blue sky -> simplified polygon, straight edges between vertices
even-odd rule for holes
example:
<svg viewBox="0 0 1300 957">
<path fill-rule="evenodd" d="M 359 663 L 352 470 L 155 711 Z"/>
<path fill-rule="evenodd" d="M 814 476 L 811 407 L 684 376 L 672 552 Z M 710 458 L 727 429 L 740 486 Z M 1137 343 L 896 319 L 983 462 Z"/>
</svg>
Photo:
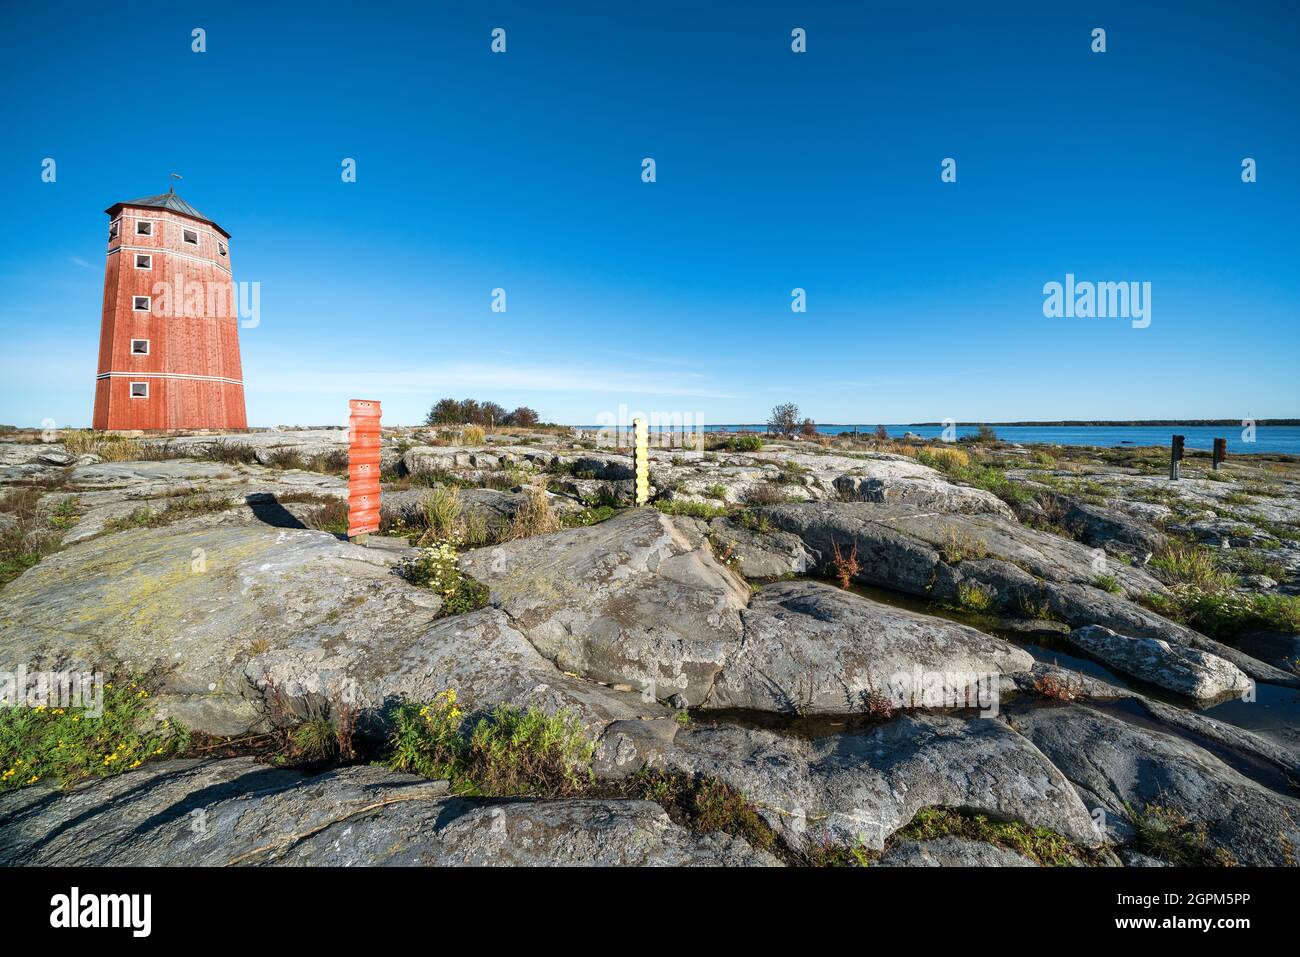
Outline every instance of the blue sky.
<svg viewBox="0 0 1300 957">
<path fill-rule="evenodd" d="M 92 408 L 108 204 L 165 190 L 169 171 L 185 175 L 177 192 L 231 232 L 235 280 L 261 283 L 261 325 L 240 332 L 249 418 L 252 425 L 339 423 L 350 396 L 382 399 L 387 422 L 414 422 L 444 394 L 531 405 L 547 420 L 587 424 L 623 403 L 645 412 L 697 412 L 708 422 L 760 421 L 782 400 L 823 422 L 1296 416 L 1300 276 L 1296 259 L 1300 4 L 918 4 L 716 4 L 489 4 L 467 11 L 426 4 L 134 4 L 5 5 L 1 166 L 8 217 L 0 242 L 1 423 L 87 425 Z M 1152 283 L 1151 322 L 1043 317 L 1043 283 L 1079 279 Z M 790 52 L 791 28 L 807 29 L 808 53 Z M 507 53 L 489 52 L 492 28 L 507 30 Z M 1242 184 L 1240 162 L 1257 159 L 1259 182 Z M 1092 28 L 1107 29 L 1107 53 L 1090 52 Z M 940 182 L 942 158 L 957 159 L 957 183 Z M 807 289 L 807 313 L 790 312 L 792 288 Z M 207 53 L 191 53 L 191 28 L 207 30 Z M 657 160 L 657 183 L 641 182 L 642 157 Z M 41 183 L 42 158 L 57 160 L 57 183 Z M 357 183 L 341 182 L 342 158 L 357 159 Z M 490 311 L 493 288 L 506 289 L 508 312 Z"/>
</svg>

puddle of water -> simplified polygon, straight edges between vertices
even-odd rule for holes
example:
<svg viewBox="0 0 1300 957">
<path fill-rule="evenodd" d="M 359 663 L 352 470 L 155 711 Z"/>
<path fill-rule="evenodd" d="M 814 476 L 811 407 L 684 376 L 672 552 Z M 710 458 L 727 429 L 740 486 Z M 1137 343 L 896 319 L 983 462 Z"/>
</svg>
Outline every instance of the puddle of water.
<svg viewBox="0 0 1300 957">
<path fill-rule="evenodd" d="M 1030 642 L 1024 634 L 998 629 L 995 621 L 976 615 L 932 605 L 924 599 L 872 587 L 854 586 L 853 592 L 881 603 L 969 625 L 999 637 L 1026 650 L 1039 662 L 1061 666 L 1184 709 L 1197 711 L 1228 724 L 1258 733 L 1300 754 L 1300 690 L 1265 684 L 1257 684 L 1255 702 L 1245 702 L 1236 697 L 1219 702 L 1195 703 L 1190 699 L 1115 671 L 1093 660 L 1079 656 L 1065 640 L 1036 634 Z"/>
<path fill-rule="evenodd" d="M 821 714 L 807 715 L 786 714 L 735 709 L 691 711 L 692 723 L 699 725 L 729 725 L 769 731 L 779 735 L 810 740 L 830 736 L 859 735 L 893 719 L 862 714 L 834 715 Z M 936 715 L 970 720 L 983 716 L 979 709 L 899 709 L 892 717 L 907 715 Z"/>
<path fill-rule="evenodd" d="M 948 620 L 986 630 L 991 626 L 993 619 L 968 612 L 936 605 L 924 598 L 867 585 L 853 584 L 848 590 L 853 593 L 881 604 Z"/>
<path fill-rule="evenodd" d="M 1128 687 L 1126 679 L 1097 662 L 1077 656 L 1054 647 L 1047 647 L 1043 645 L 1017 640 L 1012 636 L 1004 634 L 1000 636 L 1014 643 L 1029 653 L 1040 663 L 1057 665 L 1080 673 L 1092 678 L 1108 682 L 1121 687 Z"/>
<path fill-rule="evenodd" d="M 1049 647 L 1018 641 L 1018 645 L 1030 653 L 1039 662 L 1059 665 L 1182 709 L 1197 712 L 1242 729 L 1252 731 L 1300 754 L 1300 690 L 1260 683 L 1256 685 L 1254 702 L 1246 702 L 1236 696 L 1213 702 L 1198 702 L 1111 670 L 1097 662 Z M 1009 640 L 1015 640 L 1012 636 L 1003 635 Z"/>
<path fill-rule="evenodd" d="M 1300 690 L 1265 684 L 1256 684 L 1256 701 L 1245 702 L 1235 698 L 1198 710 L 1202 713 L 1229 724 L 1255 732 L 1300 755 Z"/>
<path fill-rule="evenodd" d="M 1194 731 L 1167 724 L 1154 717 L 1135 699 L 1089 700 L 1088 706 L 1113 715 L 1128 723 L 1181 738 L 1206 750 L 1243 775 L 1275 791 L 1290 796 L 1294 795 L 1290 782 L 1286 775 L 1272 763 L 1238 751 L 1226 745 L 1206 738 Z"/>
<path fill-rule="evenodd" d="M 1258 734 L 1300 755 L 1300 690 L 1258 683 L 1254 702 L 1245 702 L 1236 697 L 1216 702 L 1195 702 L 1190 699 L 1115 671 L 1096 661 L 1079 655 L 1064 639 L 1046 635 L 1027 635 L 998 628 L 996 619 L 955 609 L 937 606 L 923 598 L 869 586 L 854 585 L 850 590 L 862 597 L 890 606 L 971 626 L 1023 648 L 1039 662 L 1058 665 L 1177 707 L 1198 712 L 1230 725 Z M 821 733 L 846 733 L 843 728 L 822 732 L 816 730 L 818 718 L 805 718 L 813 732 L 802 736 L 817 736 Z M 1141 714 L 1151 720 L 1146 711 L 1135 704 Z M 1160 724 L 1159 728 L 1169 731 L 1169 726 Z M 788 733 L 801 734 L 797 729 Z"/>
</svg>

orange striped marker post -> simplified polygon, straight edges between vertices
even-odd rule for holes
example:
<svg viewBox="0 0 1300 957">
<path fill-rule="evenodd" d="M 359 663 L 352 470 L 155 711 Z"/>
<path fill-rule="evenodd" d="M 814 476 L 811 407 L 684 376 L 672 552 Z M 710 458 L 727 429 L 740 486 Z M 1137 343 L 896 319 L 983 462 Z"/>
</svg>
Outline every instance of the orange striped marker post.
<svg viewBox="0 0 1300 957">
<path fill-rule="evenodd" d="M 368 535 L 379 530 L 381 490 L 380 485 L 381 409 L 379 401 L 365 400 L 350 400 L 349 456 L 348 537 L 353 543 L 364 544 Z"/>
</svg>

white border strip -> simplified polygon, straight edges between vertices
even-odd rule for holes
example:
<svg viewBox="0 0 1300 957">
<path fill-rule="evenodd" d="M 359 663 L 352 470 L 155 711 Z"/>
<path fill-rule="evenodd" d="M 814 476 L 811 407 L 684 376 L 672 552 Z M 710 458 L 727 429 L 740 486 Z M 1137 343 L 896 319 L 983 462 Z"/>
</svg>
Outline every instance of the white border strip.
<svg viewBox="0 0 1300 957">
<path fill-rule="evenodd" d="M 155 247 L 120 244 L 107 250 L 108 255 L 125 250 L 145 252 L 156 255 L 160 254 L 190 260 L 196 262 L 212 265 L 230 275 L 232 270 L 220 261 L 205 258 L 188 254 L 181 251 L 170 250 L 165 247 Z"/>
<path fill-rule="evenodd" d="M 114 377 L 135 379 L 150 378 L 161 378 L 206 381 L 214 381 L 243 386 L 243 381 L 219 376 L 191 375 L 166 373 L 134 372 L 106 372 L 97 374 L 96 379 L 105 379 Z"/>
</svg>

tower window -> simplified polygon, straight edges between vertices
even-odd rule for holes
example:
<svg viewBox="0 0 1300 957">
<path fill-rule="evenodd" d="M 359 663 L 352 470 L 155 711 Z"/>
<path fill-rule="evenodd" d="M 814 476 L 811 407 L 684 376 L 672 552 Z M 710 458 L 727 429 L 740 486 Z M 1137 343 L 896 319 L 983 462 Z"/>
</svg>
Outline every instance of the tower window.
<svg viewBox="0 0 1300 957">
<path fill-rule="evenodd" d="M 150 296 L 133 296 L 133 311 L 140 311 L 149 312 L 151 307 Z"/>
<path fill-rule="evenodd" d="M 152 254 L 136 254 L 135 259 L 135 268 L 145 270 L 152 270 Z"/>
<path fill-rule="evenodd" d="M 132 355 L 138 355 L 145 356 L 149 355 L 150 340 L 146 339 L 132 339 L 130 342 L 130 351 Z"/>
<path fill-rule="evenodd" d="M 141 220 L 136 222 L 136 235 L 152 235 L 152 222 L 143 220 Z"/>
<path fill-rule="evenodd" d="M 115 221 L 110 224 L 109 235 L 109 241 L 111 242 L 117 238 L 119 233 L 119 221 Z"/>
<path fill-rule="evenodd" d="M 197 231 L 189 229 L 182 229 L 183 241 L 190 244 L 198 245 L 198 235 Z"/>
<path fill-rule="evenodd" d="M 149 384 L 146 382 L 131 382 L 129 386 L 131 398 L 149 398 Z"/>
<path fill-rule="evenodd" d="M 227 255 L 227 248 L 224 242 L 218 241 L 218 250 L 220 255 L 224 257 Z"/>
</svg>

